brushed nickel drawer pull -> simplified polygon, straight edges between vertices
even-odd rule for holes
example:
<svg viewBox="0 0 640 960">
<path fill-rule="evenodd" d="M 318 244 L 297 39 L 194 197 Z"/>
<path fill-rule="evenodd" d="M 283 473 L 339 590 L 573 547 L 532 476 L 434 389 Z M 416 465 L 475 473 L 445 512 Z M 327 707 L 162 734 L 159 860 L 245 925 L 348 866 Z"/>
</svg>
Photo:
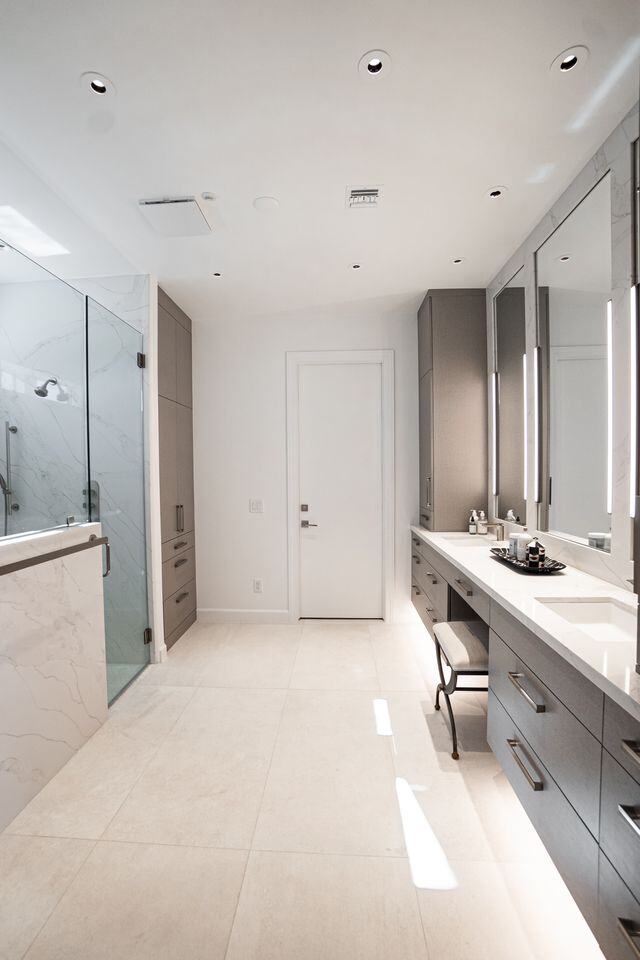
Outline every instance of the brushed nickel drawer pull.
<svg viewBox="0 0 640 960">
<path fill-rule="evenodd" d="M 189 592 L 184 592 L 178 596 L 175 601 L 176 605 L 182 602 L 183 600 L 189 596 Z"/>
<path fill-rule="evenodd" d="M 417 564 L 415 565 L 420 565 L 421 561 L 416 555 L 412 555 L 412 560 Z"/>
<path fill-rule="evenodd" d="M 414 584 L 413 589 L 415 590 L 416 596 L 420 596 L 421 594 L 421 593 L 420 589 L 416 586 Z"/>
<path fill-rule="evenodd" d="M 516 751 L 521 747 L 521 743 L 516 739 L 508 738 L 506 741 L 518 766 L 529 784 L 534 791 L 542 791 L 544 787 L 543 782 L 532 775 L 527 768 L 524 762 Z"/>
<path fill-rule="evenodd" d="M 546 705 L 543 703 L 537 703 L 528 693 L 524 688 L 520 682 L 525 678 L 525 674 L 514 672 L 508 672 L 508 677 L 510 681 L 529 706 L 537 713 L 542 713 L 546 712 Z"/>
<path fill-rule="evenodd" d="M 187 546 L 188 541 L 181 541 L 173 545 L 173 549 L 176 550 L 182 548 L 182 547 Z"/>
<path fill-rule="evenodd" d="M 413 544 L 417 547 L 419 547 L 420 543 L 420 540 L 416 538 L 412 538 L 412 540 Z"/>
<path fill-rule="evenodd" d="M 435 609 L 430 607 L 425 607 L 426 611 L 429 615 L 430 616 L 435 613 Z"/>
<path fill-rule="evenodd" d="M 617 926 L 627 944 L 633 952 L 636 957 L 640 958 L 640 948 L 638 941 L 640 938 L 640 925 L 634 921 L 624 918 L 617 918 Z"/>
<path fill-rule="evenodd" d="M 188 562 L 188 558 L 184 557 L 177 560 L 174 564 L 174 568 L 177 568 L 181 566 Z"/>
<path fill-rule="evenodd" d="M 438 581 L 437 577 L 434 574 L 430 573 L 429 576 L 431 580 L 432 585 L 437 585 Z"/>
<path fill-rule="evenodd" d="M 458 584 L 462 591 L 468 596 L 473 596 L 473 590 L 463 580 L 459 579 L 455 579 L 455 583 Z"/>
<path fill-rule="evenodd" d="M 621 742 L 621 746 L 626 755 L 633 760 L 636 764 L 640 765 L 640 742 L 633 740 L 627 740 L 623 739 Z"/>
<path fill-rule="evenodd" d="M 624 821 L 628 824 L 638 837 L 640 837 L 640 814 L 634 806 L 618 804 L 618 812 Z"/>
</svg>

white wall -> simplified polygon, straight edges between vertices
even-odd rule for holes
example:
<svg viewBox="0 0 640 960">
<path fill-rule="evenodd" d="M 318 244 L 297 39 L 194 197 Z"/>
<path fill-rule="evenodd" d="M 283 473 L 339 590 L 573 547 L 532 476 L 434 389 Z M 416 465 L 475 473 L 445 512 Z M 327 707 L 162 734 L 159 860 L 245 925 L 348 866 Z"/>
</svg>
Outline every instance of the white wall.
<svg viewBox="0 0 640 960">
<path fill-rule="evenodd" d="M 380 300 L 351 303 L 301 313 L 244 318 L 216 318 L 194 322 L 194 415 L 196 534 L 199 613 L 224 618 L 226 611 L 247 611 L 247 618 L 287 617 L 286 377 L 285 354 L 293 350 L 367 349 L 390 348 L 395 351 L 395 432 L 396 530 L 395 619 L 411 618 L 409 528 L 416 518 L 418 498 L 418 431 L 417 298 L 387 298 Z M 250 516 L 247 502 L 252 497 L 264 500 L 264 514 Z M 253 577 L 264 579 L 264 594 L 252 593 Z"/>
</svg>

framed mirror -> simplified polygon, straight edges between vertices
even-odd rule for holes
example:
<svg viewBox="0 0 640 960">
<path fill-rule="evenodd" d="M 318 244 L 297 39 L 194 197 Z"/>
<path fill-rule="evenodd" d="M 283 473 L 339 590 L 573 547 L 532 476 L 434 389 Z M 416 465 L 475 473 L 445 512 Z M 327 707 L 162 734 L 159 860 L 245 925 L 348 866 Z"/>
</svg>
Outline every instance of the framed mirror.
<svg viewBox="0 0 640 960">
<path fill-rule="evenodd" d="M 608 553 L 611 548 L 612 472 L 612 428 L 611 189 L 609 174 L 596 185 L 536 253 L 541 393 L 543 407 L 541 528 Z"/>
<path fill-rule="evenodd" d="M 497 295 L 494 299 L 497 387 L 496 408 L 497 480 L 496 487 L 497 493 L 496 514 L 499 519 L 524 524 L 526 520 L 526 337 L 524 270 L 523 266 Z"/>
</svg>

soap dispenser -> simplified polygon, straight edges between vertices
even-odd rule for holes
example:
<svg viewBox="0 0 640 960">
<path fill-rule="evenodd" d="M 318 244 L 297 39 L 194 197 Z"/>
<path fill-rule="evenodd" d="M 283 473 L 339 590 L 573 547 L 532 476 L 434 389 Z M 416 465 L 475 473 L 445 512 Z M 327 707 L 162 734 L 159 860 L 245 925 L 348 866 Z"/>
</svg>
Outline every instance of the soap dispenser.
<svg viewBox="0 0 640 960">
<path fill-rule="evenodd" d="M 487 535 L 488 531 L 488 522 L 485 513 L 481 509 L 477 523 L 477 533 L 481 535 Z"/>
<path fill-rule="evenodd" d="M 469 534 L 477 534 L 477 517 L 475 509 L 471 511 L 468 526 L 468 530 Z"/>
</svg>

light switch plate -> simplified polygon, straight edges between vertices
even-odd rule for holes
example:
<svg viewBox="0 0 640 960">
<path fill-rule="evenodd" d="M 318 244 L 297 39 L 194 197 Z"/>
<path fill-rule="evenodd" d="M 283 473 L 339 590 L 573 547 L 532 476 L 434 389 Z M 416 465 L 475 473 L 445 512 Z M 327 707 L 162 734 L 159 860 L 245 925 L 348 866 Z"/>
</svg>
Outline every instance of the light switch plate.
<svg viewBox="0 0 640 960">
<path fill-rule="evenodd" d="M 249 512 L 252 514 L 263 514 L 263 499 L 255 499 L 251 498 L 249 501 Z"/>
<path fill-rule="evenodd" d="M 263 593 L 263 582 L 261 578 L 253 578 L 253 592 L 259 594 Z"/>
</svg>

